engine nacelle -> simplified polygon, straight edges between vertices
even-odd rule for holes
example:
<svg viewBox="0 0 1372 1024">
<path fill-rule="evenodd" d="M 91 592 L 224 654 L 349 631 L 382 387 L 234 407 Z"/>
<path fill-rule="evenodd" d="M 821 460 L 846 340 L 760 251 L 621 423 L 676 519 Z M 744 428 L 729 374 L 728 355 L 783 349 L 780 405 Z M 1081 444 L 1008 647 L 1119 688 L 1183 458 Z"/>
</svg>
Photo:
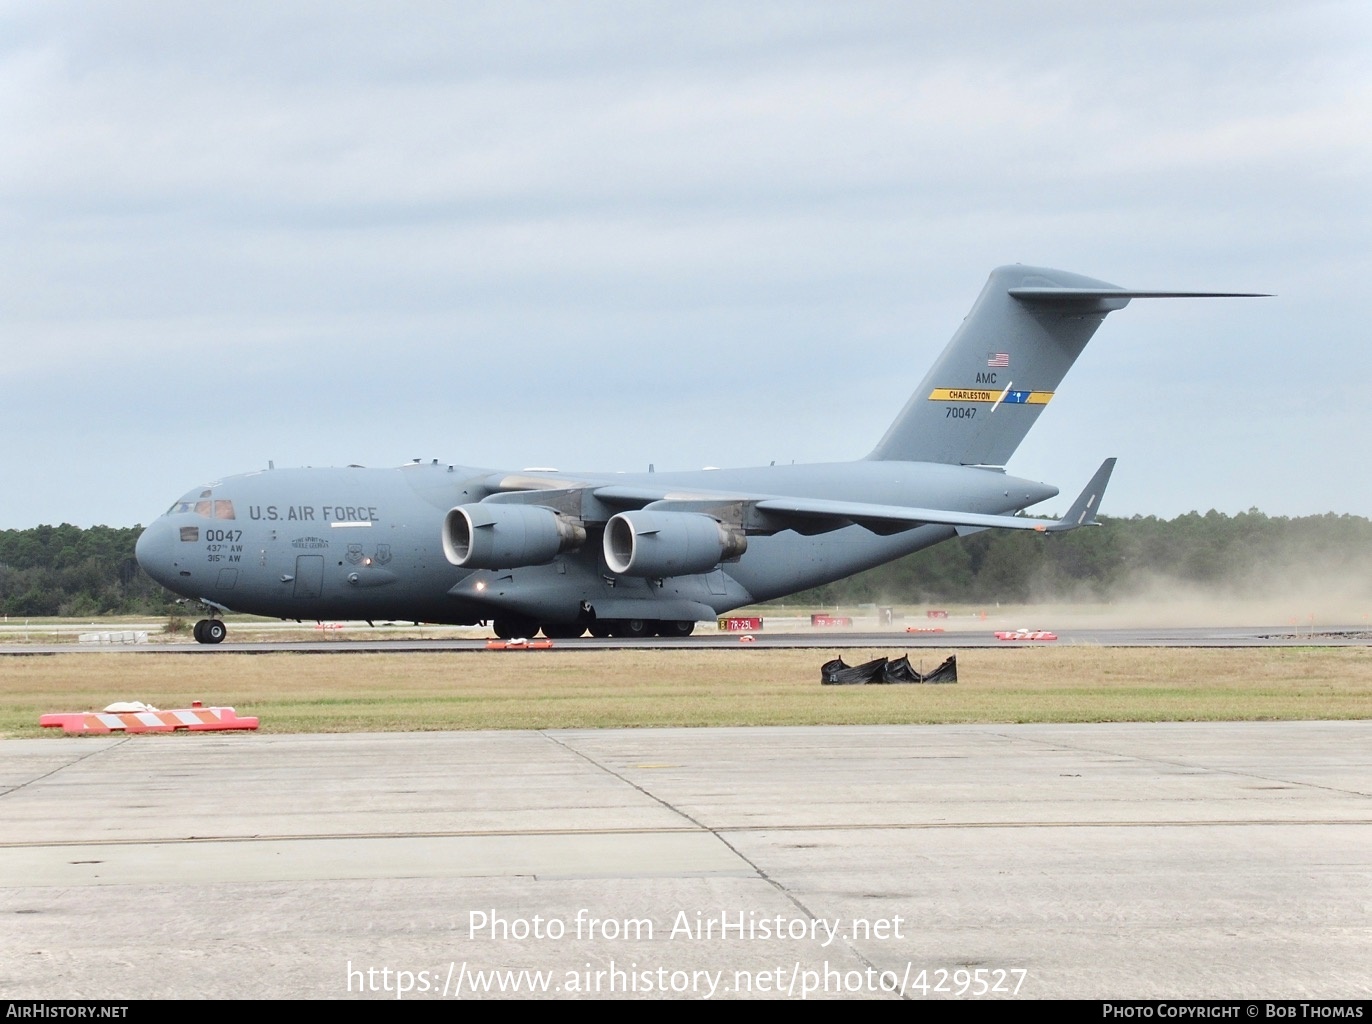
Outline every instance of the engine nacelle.
<svg viewBox="0 0 1372 1024">
<path fill-rule="evenodd" d="M 454 507 L 445 518 L 442 539 L 445 556 L 453 565 L 471 569 L 499 569 L 541 564 L 551 561 L 559 553 L 579 547 L 586 540 L 586 531 L 582 525 L 547 508 L 529 505 L 494 503 L 479 503 Z"/>
<path fill-rule="evenodd" d="M 742 532 L 728 527 L 708 515 L 683 512 L 657 512 L 641 510 L 617 514 L 607 522 L 604 537 L 604 553 L 607 566 L 617 574 L 647 577 L 679 576 L 709 572 L 723 560 L 738 557 L 747 549 L 746 538 Z"/>
</svg>

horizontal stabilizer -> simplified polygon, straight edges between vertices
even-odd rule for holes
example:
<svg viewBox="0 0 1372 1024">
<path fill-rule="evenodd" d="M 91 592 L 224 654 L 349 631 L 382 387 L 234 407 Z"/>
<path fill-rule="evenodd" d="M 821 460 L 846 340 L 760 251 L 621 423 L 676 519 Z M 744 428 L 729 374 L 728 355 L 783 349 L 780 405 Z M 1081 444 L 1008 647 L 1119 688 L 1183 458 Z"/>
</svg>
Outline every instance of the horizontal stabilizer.
<svg viewBox="0 0 1372 1024">
<path fill-rule="evenodd" d="M 1121 309 L 1132 299 L 1156 298 L 1271 297 L 1266 293 L 1141 290 L 1113 288 L 1023 286 L 1008 289 L 1007 294 L 1023 303 L 1042 307 L 1088 309 L 1105 312 Z"/>
<path fill-rule="evenodd" d="M 1029 286 L 1008 289 L 1010 296 L 1024 300 L 1049 300 L 1059 298 L 1089 298 L 1108 297 L 1131 298 L 1190 298 L 1213 297 L 1271 297 L 1270 293 L 1251 293 L 1196 291 L 1152 291 L 1111 288 L 1062 288 Z"/>
</svg>

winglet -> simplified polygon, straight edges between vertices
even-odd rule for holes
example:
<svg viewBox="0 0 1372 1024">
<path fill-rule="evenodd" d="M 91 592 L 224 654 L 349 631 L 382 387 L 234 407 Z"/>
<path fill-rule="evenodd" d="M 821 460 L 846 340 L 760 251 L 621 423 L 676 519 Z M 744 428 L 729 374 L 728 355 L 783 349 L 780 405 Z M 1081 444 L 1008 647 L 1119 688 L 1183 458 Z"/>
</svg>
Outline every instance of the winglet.
<svg viewBox="0 0 1372 1024">
<path fill-rule="evenodd" d="M 1106 459 L 1091 479 L 1063 518 L 1057 523 L 1047 528 L 1046 532 L 1062 532 L 1074 529 L 1083 525 L 1095 524 L 1095 514 L 1116 462 L 1116 458 L 1112 457 Z"/>
</svg>

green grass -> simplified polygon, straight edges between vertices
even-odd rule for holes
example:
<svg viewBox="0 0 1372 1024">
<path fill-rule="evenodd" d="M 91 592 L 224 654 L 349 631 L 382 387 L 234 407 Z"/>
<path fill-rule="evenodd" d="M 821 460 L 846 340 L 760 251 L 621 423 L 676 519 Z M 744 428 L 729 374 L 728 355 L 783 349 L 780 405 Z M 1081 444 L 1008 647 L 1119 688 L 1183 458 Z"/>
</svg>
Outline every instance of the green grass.
<svg viewBox="0 0 1372 1024">
<path fill-rule="evenodd" d="M 99 709 L 116 700 L 142 700 L 162 708 L 185 707 L 194 699 L 261 718 L 263 732 L 329 732 L 464 729 L 528 729 L 669 726 L 1343 719 L 1372 717 L 1372 648 L 1201 650 L 1075 647 L 961 650 L 957 685 L 826 687 L 819 684 L 819 666 L 836 652 L 823 650 L 545 651 L 348 654 L 175 655 L 85 654 L 0 658 L 0 738 L 62 734 L 36 725 L 41 713 Z M 931 669 L 949 652 L 921 649 L 913 660 Z M 851 665 L 878 654 L 858 650 L 842 652 Z"/>
</svg>

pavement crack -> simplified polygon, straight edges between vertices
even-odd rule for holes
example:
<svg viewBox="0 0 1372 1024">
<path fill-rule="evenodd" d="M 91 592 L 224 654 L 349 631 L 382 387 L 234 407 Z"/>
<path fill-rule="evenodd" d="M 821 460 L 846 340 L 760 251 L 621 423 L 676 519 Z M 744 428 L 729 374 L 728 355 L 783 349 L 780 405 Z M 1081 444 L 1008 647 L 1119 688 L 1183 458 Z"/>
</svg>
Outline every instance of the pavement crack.
<svg viewBox="0 0 1372 1024">
<path fill-rule="evenodd" d="M 998 737 L 1015 742 L 1024 742 L 1058 749 L 1127 759 L 1144 764 L 1154 764 L 1217 775 L 1223 775 L 1283 784 L 1291 787 L 1358 797 L 1368 797 L 1372 795 L 1361 790 L 1327 785 L 1303 780 L 1287 778 L 1279 774 L 1268 774 L 1239 768 L 1209 765 L 1182 758 L 1169 758 L 1117 750 L 1106 747 L 1068 743 L 1057 737 L 1051 739 L 1022 735 L 1015 735 L 993 732 Z"/>
<path fill-rule="evenodd" d="M 0 798 L 49 778 L 90 758 L 113 749 L 128 741 L 131 737 L 126 736 L 115 740 L 106 745 L 90 751 L 66 763 L 57 766 L 49 771 L 7 788 L 0 794 Z"/>
<path fill-rule="evenodd" d="M 709 825 L 611 767 L 599 761 L 560 738 L 546 731 L 540 734 L 574 756 L 622 783 L 713 837 L 749 868 L 806 919 L 816 925 L 823 925 L 828 919 L 814 910 L 797 895 L 750 857 L 721 830 Z M 870 959 L 845 935 L 838 939 L 850 954 L 868 970 L 878 971 L 877 965 Z M 744 835 L 739 829 L 729 830 Z"/>
</svg>

